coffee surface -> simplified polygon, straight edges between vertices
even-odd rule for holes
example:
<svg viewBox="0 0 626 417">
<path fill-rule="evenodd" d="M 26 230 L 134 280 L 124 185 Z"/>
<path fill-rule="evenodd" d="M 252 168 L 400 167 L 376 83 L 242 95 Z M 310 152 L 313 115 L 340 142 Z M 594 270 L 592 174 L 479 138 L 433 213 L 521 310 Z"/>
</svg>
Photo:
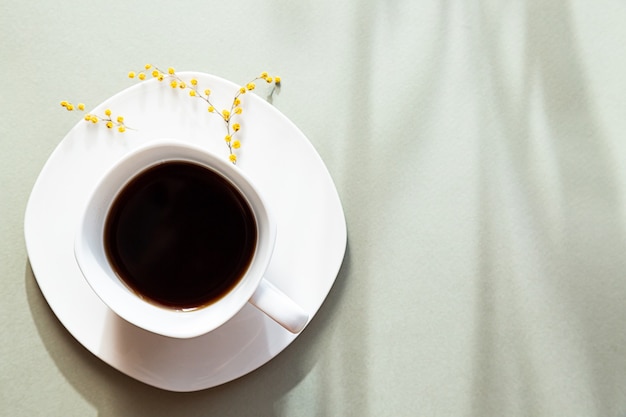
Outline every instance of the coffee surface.
<svg viewBox="0 0 626 417">
<path fill-rule="evenodd" d="M 210 304 L 223 296 L 238 283 L 249 267 L 256 247 L 257 233 L 256 221 L 247 201 L 233 185 L 215 172 L 190 162 L 171 161 L 154 166 L 139 174 L 124 187 L 113 202 L 105 224 L 104 239 L 105 251 L 116 274 L 139 296 L 156 304 L 177 309 L 194 309 Z"/>
</svg>

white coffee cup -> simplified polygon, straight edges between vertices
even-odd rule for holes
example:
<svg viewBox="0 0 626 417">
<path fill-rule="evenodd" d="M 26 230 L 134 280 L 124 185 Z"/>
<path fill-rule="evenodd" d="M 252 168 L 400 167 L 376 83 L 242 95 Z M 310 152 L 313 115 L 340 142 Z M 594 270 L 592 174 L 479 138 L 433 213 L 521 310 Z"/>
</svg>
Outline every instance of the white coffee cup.
<svg viewBox="0 0 626 417">
<path fill-rule="evenodd" d="M 292 300 L 263 277 L 271 259 L 276 236 L 276 225 L 260 192 L 242 170 L 226 160 L 197 146 L 173 139 L 158 139 L 132 151 L 115 164 L 98 183 L 89 198 L 77 228 L 74 251 L 79 268 L 92 289 L 109 308 L 126 321 L 151 332 L 175 338 L 191 338 L 207 333 L 220 326 L 236 315 L 248 301 L 286 329 L 294 333 L 301 331 L 308 321 L 308 314 Z M 186 161 L 209 169 L 225 178 L 238 190 L 248 203 L 255 217 L 257 228 L 257 241 L 252 261 L 238 283 L 222 297 L 208 305 L 186 311 L 157 305 L 140 297 L 119 278 L 112 267 L 105 251 L 104 230 L 109 210 L 117 195 L 132 178 L 149 168 L 170 161 Z"/>
</svg>

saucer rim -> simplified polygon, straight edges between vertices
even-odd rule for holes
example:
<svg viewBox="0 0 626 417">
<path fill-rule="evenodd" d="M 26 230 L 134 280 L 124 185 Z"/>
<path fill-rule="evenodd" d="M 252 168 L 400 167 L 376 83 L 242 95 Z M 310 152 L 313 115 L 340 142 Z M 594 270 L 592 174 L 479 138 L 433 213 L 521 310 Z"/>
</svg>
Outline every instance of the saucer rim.
<svg viewBox="0 0 626 417">
<path fill-rule="evenodd" d="M 47 222 L 37 217 L 41 212 L 41 203 L 54 199 L 54 189 L 45 189 L 64 170 L 58 166 L 73 152 L 87 152 L 91 145 L 77 145 L 76 136 L 85 133 L 85 122 L 78 122 L 59 143 L 44 165 L 33 187 L 25 212 L 24 231 L 27 250 L 34 275 L 46 300 L 59 320 L 75 339 L 101 360 L 133 378 L 150 385 L 167 390 L 185 392 L 201 390 L 223 384 L 243 376 L 268 362 L 281 352 L 299 336 L 290 333 L 247 304 L 239 314 L 209 335 L 223 334 L 232 328 L 230 338 L 235 338 L 234 329 L 252 330 L 262 336 L 267 336 L 268 345 L 263 352 L 251 354 L 244 349 L 237 354 L 245 357 L 247 365 L 234 370 L 222 369 L 202 380 L 188 381 L 185 375 L 174 375 L 178 378 L 168 379 L 168 375 L 150 376 L 150 370 L 139 369 L 131 363 L 118 360 L 122 354 L 106 343 L 104 334 L 112 326 L 142 342 L 154 339 L 150 335 L 146 336 L 141 330 L 125 322 L 103 305 L 89 305 L 93 300 L 73 300 L 70 306 L 62 306 L 65 299 L 61 299 L 55 294 L 50 275 L 54 275 L 45 261 L 56 260 L 58 270 L 73 270 L 73 280 L 83 280 L 75 275 L 78 270 L 73 254 L 62 250 L 56 239 L 36 237 L 38 227 L 48 228 L 48 235 L 57 236 L 65 233 L 73 236 L 72 230 L 63 232 L 61 226 L 53 221 Z M 310 322 L 314 318 L 337 278 L 344 257 L 347 244 L 347 234 L 345 218 L 336 187 L 324 163 L 312 144 L 296 126 L 276 108 L 255 95 L 250 95 L 255 110 L 273 119 L 276 129 L 287 134 L 300 153 L 295 156 L 307 161 L 315 171 L 315 175 L 307 174 L 310 178 L 315 177 L 315 186 L 324 188 L 324 196 L 331 207 L 324 207 L 329 220 L 332 220 L 332 258 L 326 262 L 315 259 L 316 264 L 324 264 L 323 286 L 319 286 L 319 279 L 297 282 L 315 290 L 315 295 L 299 294 L 308 301 L 303 306 L 310 314 Z M 170 338 L 161 338 L 157 349 L 170 354 L 206 348 L 201 342 L 208 338 L 202 336 L 194 339 L 176 339 L 180 342 L 171 342 Z M 192 76 L 216 84 L 215 90 L 231 88 L 237 84 L 209 74 L 197 72 L 183 72 L 180 76 Z M 114 103 L 121 104 L 125 96 L 135 94 L 146 85 L 138 84 L 119 92 L 96 107 L 96 111 Z M 106 164 L 71 161 L 77 168 L 103 170 Z M 100 333 L 88 330 L 95 324 L 89 322 L 88 318 L 75 316 L 82 311 L 87 311 L 100 329 Z M 120 156 L 129 150 L 128 146 L 117 145 L 113 153 L 117 152 Z M 313 207 L 302 208 L 309 214 L 316 214 Z M 100 131 L 94 134 L 97 141 L 104 136 Z M 237 356 L 231 358 L 224 366 L 228 368 Z M 286 266 L 280 265 L 275 268 L 278 274 Z M 253 323 L 255 327 L 246 327 L 247 323 Z M 143 140 L 151 140 L 148 134 Z M 51 252 L 42 255 L 47 249 Z"/>
</svg>

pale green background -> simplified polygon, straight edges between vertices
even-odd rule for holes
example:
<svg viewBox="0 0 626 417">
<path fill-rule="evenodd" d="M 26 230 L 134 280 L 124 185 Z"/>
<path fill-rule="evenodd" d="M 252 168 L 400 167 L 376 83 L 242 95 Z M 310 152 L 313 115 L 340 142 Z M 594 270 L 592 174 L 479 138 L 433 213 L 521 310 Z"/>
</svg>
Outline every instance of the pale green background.
<svg viewBox="0 0 626 417">
<path fill-rule="evenodd" d="M 531 1 L 432 0 L 160 2 L 156 1 L 0 1 L 0 416 L 622 416 L 626 414 L 626 5 L 623 0 Z M 263 70 L 282 75 L 284 87 L 273 103 L 307 134 L 330 170 L 344 205 L 350 239 L 344 265 L 325 304 L 305 332 L 279 356 L 252 374 L 214 389 L 186 394 L 165 392 L 132 380 L 92 356 L 65 331 L 45 302 L 30 269 L 23 236 L 23 216 L 29 193 L 47 157 L 80 116 L 60 109 L 59 100 L 83 101 L 92 107 L 131 84 L 124 74 L 147 63 L 212 73 L 240 83 Z"/>
</svg>

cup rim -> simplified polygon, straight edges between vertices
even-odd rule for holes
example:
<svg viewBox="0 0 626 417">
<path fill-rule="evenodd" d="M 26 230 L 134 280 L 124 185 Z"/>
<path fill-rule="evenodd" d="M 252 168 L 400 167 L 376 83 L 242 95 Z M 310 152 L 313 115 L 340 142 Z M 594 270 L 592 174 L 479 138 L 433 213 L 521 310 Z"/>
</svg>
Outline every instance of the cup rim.
<svg viewBox="0 0 626 417">
<path fill-rule="evenodd" d="M 165 138 L 152 141 L 131 151 L 119 160 L 100 178 L 87 200 L 77 226 L 74 244 L 75 258 L 83 276 L 97 296 L 115 313 L 126 321 L 151 332 L 174 338 L 191 338 L 207 333 L 222 325 L 240 311 L 256 290 L 269 264 L 275 243 L 276 227 L 265 200 L 250 178 L 238 167 L 205 149 L 178 139 Z M 123 187 L 134 177 L 152 166 L 169 161 L 188 161 L 208 168 L 222 176 L 234 185 L 248 202 L 254 214 L 257 225 L 257 245 L 248 269 L 237 285 L 223 297 L 206 306 L 189 311 L 182 311 L 158 305 L 140 298 L 119 279 L 109 265 L 104 250 L 103 237 L 104 223 L 112 202 Z"/>
</svg>

